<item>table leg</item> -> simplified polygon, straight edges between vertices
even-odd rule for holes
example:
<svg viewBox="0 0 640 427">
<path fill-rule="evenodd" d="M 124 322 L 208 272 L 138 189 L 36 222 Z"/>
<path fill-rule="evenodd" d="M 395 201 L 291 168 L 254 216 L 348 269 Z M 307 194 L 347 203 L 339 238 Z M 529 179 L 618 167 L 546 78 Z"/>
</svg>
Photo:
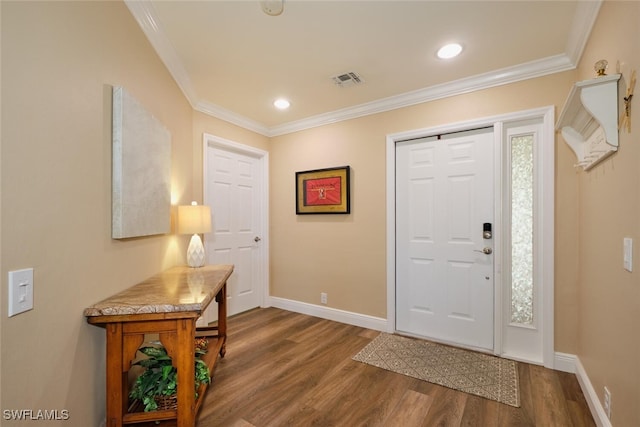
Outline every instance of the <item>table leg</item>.
<svg viewBox="0 0 640 427">
<path fill-rule="evenodd" d="M 123 415 L 125 411 L 127 403 L 127 397 L 126 383 L 124 380 L 124 369 L 122 361 L 123 341 L 122 323 L 113 323 L 106 326 L 106 397 L 107 425 L 110 427 L 122 427 L 123 423 Z"/>
<path fill-rule="evenodd" d="M 222 344 L 220 350 L 220 356 L 224 358 L 226 351 L 227 325 L 227 313 L 226 304 L 227 300 L 226 293 L 226 281 L 216 296 L 216 300 L 218 307 L 218 339 L 222 341 Z"/>
<path fill-rule="evenodd" d="M 195 319 L 179 319 L 177 327 L 177 342 L 174 363 L 178 373 L 178 379 L 177 399 L 178 403 L 177 414 L 177 427 L 193 427 L 195 424 L 195 352 L 194 344 L 195 328 Z"/>
</svg>

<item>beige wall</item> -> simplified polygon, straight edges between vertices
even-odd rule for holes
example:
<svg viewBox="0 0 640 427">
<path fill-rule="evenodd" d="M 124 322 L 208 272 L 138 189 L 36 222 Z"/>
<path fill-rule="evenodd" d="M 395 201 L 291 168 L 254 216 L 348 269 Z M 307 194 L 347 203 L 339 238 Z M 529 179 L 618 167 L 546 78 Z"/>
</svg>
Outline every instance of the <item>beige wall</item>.
<svg viewBox="0 0 640 427">
<path fill-rule="evenodd" d="M 118 241 L 111 239 L 111 120 L 110 85 L 122 85 L 170 130 L 172 137 L 172 198 L 178 203 L 188 202 L 193 191 L 192 162 L 192 110 L 122 2 L 24 2 L 18 3 L 2 2 L 2 241 L 2 295 L 6 299 L 7 271 L 33 266 L 35 273 L 34 310 L 8 319 L 5 303 L 1 308 L 2 354 L 2 409 L 68 409 L 72 422 L 34 422 L 42 425 L 98 426 L 105 416 L 105 379 L 105 330 L 88 324 L 82 314 L 84 308 L 163 269 L 184 261 L 185 238 L 168 235 Z M 35 425 L 33 422 L 16 423 L 10 425 Z"/>
<path fill-rule="evenodd" d="M 551 105 L 561 108 L 575 76 L 572 71 L 370 116 L 273 138 L 271 144 L 271 295 L 319 305 L 321 292 L 328 292 L 328 307 L 386 318 L 386 230 L 385 153 L 386 135 L 393 133 Z M 576 204 L 576 178 L 572 166 L 575 162 L 566 144 L 556 147 L 558 169 L 556 203 L 563 209 L 556 214 L 556 350 L 570 353 L 576 350 L 577 305 Z M 295 216 L 295 171 L 328 167 L 350 165 L 352 169 L 352 214 L 345 216 Z"/>
<path fill-rule="evenodd" d="M 387 134 L 554 104 L 558 113 L 574 80 L 590 77 L 595 59 L 620 60 L 638 70 L 640 13 L 636 2 L 605 4 L 579 70 L 540 78 L 268 139 L 192 110 L 124 5 L 118 2 L 32 3 L 2 2 L 2 142 L 0 162 L 1 342 L 1 409 L 69 409 L 75 425 L 97 426 L 104 416 L 104 330 L 85 323 L 83 308 L 162 269 L 184 261 L 185 238 L 169 235 L 119 241 L 110 239 L 111 161 L 109 85 L 123 85 L 167 127 L 173 135 L 172 176 L 175 203 L 202 199 L 202 136 L 204 132 L 270 151 L 271 295 L 319 305 L 319 292 L 328 292 L 330 307 L 378 317 L 386 317 L 385 248 L 385 138 Z M 640 347 L 633 321 L 624 321 L 640 311 L 640 282 L 636 273 L 622 272 L 622 236 L 632 237 L 640 243 L 640 148 L 638 108 L 634 109 L 634 133 L 622 135 L 620 152 L 590 173 L 574 172 L 575 157 L 559 137 L 556 146 L 556 329 L 556 351 L 579 354 L 598 393 L 607 385 L 613 393 L 615 425 L 639 425 L 640 376 L 637 360 Z M 294 175 L 296 171 L 349 164 L 352 168 L 352 214 L 344 216 L 295 216 Z M 35 268 L 35 310 L 12 318 L 6 318 L 7 271 L 27 267 Z M 639 249 L 635 252 L 636 271 L 640 266 Z"/>
<path fill-rule="evenodd" d="M 4 274 L 2 258 L 2 199 L 1 195 L 2 183 L 2 144 L 0 143 L 0 274 Z M 2 346 L 3 339 L 2 328 L 0 325 L 0 385 L 2 384 L 2 359 L 1 357 L 3 345 Z M 2 58 L 0 54 L 0 99 L 2 92 Z M 2 103 L 0 101 L 0 141 L 2 140 Z M 5 303 L 4 291 L 0 291 L 0 307 L 3 307 Z M 2 387 L 0 386 L 0 411 L 2 408 Z M 2 7 L 0 7 L 0 27 L 1 29 L 2 15 Z M 2 36 L 0 30 L 0 46 Z M 0 279 L 0 285 L 3 283 Z M 1 311 L 0 315 L 2 315 Z"/>
<path fill-rule="evenodd" d="M 579 341 L 578 354 L 597 393 L 602 402 L 603 389 L 606 385 L 612 394 L 612 423 L 616 426 L 640 426 L 640 336 L 637 317 L 640 311 L 640 103 L 637 97 L 633 100 L 632 117 L 632 132 L 620 131 L 619 152 L 590 171 L 579 173 L 579 275 L 579 319 L 577 334 Z M 640 2 L 605 2 L 602 8 L 579 67 L 579 79 L 593 78 L 593 64 L 601 58 L 609 61 L 609 74 L 616 73 L 616 61 L 621 62 L 623 77 L 619 84 L 624 96 L 631 68 L 640 71 Z M 623 270 L 623 237 L 634 238 L 633 273 Z M 636 94 L 640 88 L 636 85 Z"/>
</svg>

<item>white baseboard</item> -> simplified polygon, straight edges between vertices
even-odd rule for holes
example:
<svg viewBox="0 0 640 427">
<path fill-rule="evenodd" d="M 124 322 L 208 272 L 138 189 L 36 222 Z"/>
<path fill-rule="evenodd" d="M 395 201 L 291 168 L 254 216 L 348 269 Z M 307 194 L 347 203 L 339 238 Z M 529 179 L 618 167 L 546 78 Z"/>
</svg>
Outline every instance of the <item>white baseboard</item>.
<svg viewBox="0 0 640 427">
<path fill-rule="evenodd" d="M 576 361 L 577 357 L 572 354 L 563 353 L 559 352 L 555 352 L 554 357 L 554 366 L 553 364 L 555 370 L 561 371 L 569 373 L 576 373 Z"/>
<path fill-rule="evenodd" d="M 276 297 L 268 297 L 268 303 L 273 307 L 308 315 L 347 324 L 375 330 L 383 331 L 387 331 L 387 319 L 366 315 L 346 311 L 307 303 Z"/>
<path fill-rule="evenodd" d="M 575 373 L 595 422 L 598 427 L 613 427 L 605 411 L 595 390 L 592 385 L 586 372 L 578 357 L 576 357 L 575 363 L 576 369 Z"/>
</svg>

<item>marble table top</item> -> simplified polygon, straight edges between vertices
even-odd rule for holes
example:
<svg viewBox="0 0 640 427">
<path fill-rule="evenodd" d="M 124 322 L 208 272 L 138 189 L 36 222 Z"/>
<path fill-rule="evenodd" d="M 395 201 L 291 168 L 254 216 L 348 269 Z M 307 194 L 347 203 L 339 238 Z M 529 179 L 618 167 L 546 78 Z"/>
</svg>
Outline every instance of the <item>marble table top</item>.
<svg viewBox="0 0 640 427">
<path fill-rule="evenodd" d="M 202 312 L 215 297 L 233 271 L 234 265 L 209 265 L 199 268 L 193 268 L 185 266 L 174 267 L 151 277 L 143 281 L 85 309 L 84 316 L 89 317 L 101 316 L 180 312 L 191 311 Z"/>
</svg>

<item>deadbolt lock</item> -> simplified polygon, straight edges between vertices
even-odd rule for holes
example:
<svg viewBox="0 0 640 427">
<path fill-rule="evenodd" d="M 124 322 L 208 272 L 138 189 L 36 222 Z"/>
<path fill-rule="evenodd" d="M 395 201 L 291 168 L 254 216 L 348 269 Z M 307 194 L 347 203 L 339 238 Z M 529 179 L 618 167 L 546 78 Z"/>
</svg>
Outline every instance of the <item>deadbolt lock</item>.
<svg viewBox="0 0 640 427">
<path fill-rule="evenodd" d="M 490 223 L 483 223 L 483 239 L 491 239 L 492 237 L 492 224 Z"/>
</svg>

